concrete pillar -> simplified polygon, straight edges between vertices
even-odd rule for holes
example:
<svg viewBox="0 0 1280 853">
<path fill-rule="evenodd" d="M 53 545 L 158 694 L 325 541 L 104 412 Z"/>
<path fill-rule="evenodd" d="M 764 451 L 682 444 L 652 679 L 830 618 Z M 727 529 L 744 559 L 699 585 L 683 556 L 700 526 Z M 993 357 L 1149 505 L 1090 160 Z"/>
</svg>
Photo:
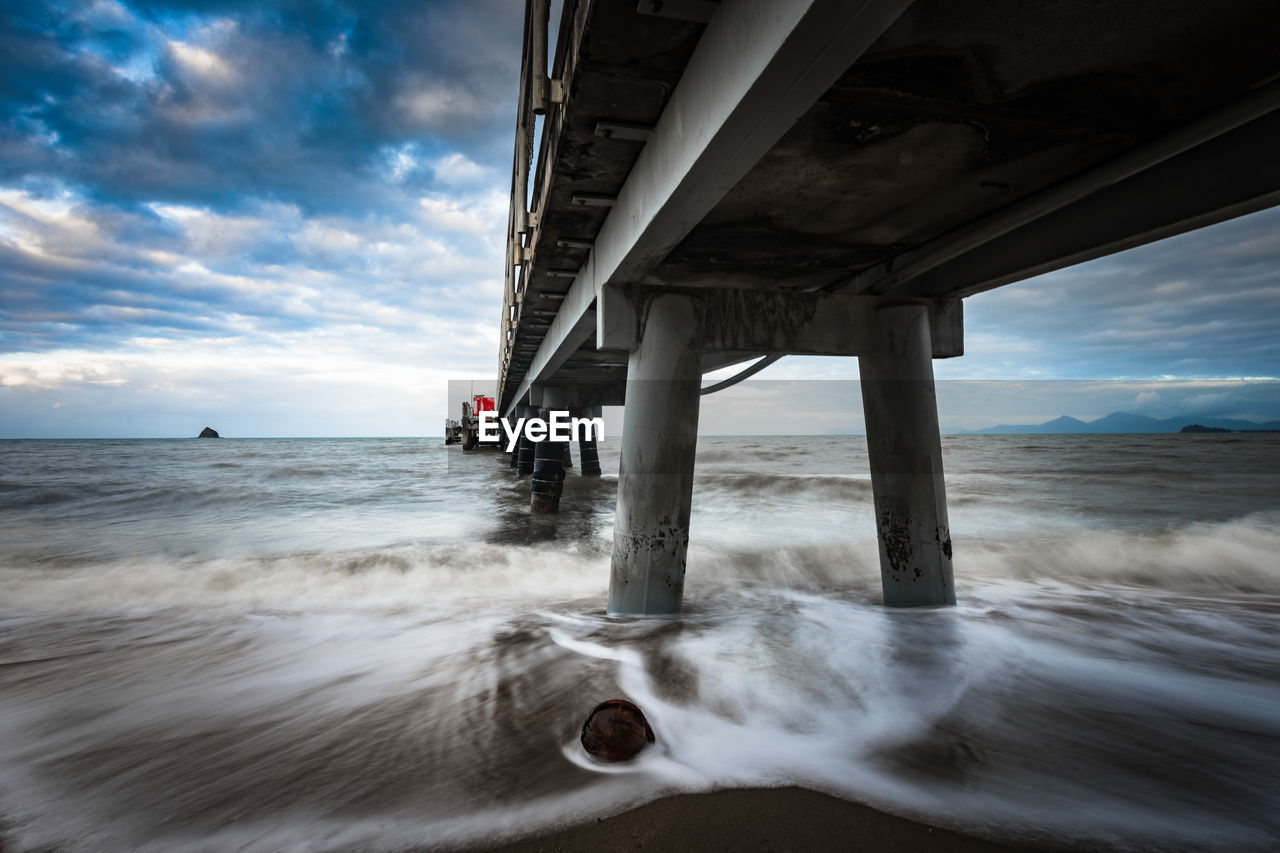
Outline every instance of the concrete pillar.
<svg viewBox="0 0 1280 853">
<path fill-rule="evenodd" d="M 535 462 L 534 454 L 535 443 L 529 440 L 522 428 L 518 442 L 517 476 L 524 477 L 532 474 Z M 518 417 L 527 419 L 535 415 L 536 411 L 532 406 L 519 406 Z"/>
<path fill-rule="evenodd" d="M 675 615 L 681 611 L 688 536 L 701 380 L 701 322 L 699 306 L 685 294 L 660 293 L 650 297 L 638 345 L 629 358 L 608 610 L 612 614 Z"/>
<path fill-rule="evenodd" d="M 534 463 L 531 485 L 531 509 L 536 512 L 558 512 L 565 474 L 563 464 L 568 444 L 567 442 L 557 442 L 547 439 L 534 443 Z M 545 421 L 550 421 L 550 409 L 543 409 L 539 416 Z"/>
<path fill-rule="evenodd" d="M 571 447 L 572 442 L 571 441 L 563 443 L 564 452 L 563 455 L 563 467 L 567 470 L 573 468 L 573 461 Z"/>
<path fill-rule="evenodd" d="M 579 451 L 581 468 L 580 472 L 582 476 L 599 476 L 601 472 L 597 443 L 594 433 L 589 433 L 584 430 L 579 439 Z M 582 406 L 571 410 L 571 416 L 581 418 L 593 418 L 601 416 L 601 406 Z"/>
<path fill-rule="evenodd" d="M 920 306 L 896 306 L 877 310 L 872 354 L 858 357 L 878 534 L 884 603 L 893 606 L 955 604 L 951 546 L 948 522 L 927 310 Z"/>
</svg>

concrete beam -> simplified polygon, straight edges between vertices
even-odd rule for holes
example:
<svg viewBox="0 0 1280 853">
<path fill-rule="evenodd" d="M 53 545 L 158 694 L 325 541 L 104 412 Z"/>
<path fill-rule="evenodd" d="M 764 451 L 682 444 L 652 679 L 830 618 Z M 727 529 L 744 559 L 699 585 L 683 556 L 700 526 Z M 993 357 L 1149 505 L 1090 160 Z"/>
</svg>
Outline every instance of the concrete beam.
<svg viewBox="0 0 1280 853">
<path fill-rule="evenodd" d="M 535 406 L 546 408 L 566 408 L 610 406 L 622 406 L 625 401 L 625 380 L 615 382 L 558 384 L 550 386 L 534 385 L 530 391 L 530 398 Z"/>
<path fill-rule="evenodd" d="M 509 399 L 520 399 L 531 384 L 548 381 L 572 351 L 586 339 L 580 322 L 605 283 L 638 281 L 661 261 L 910 4 L 910 0 L 725 0 L 711 19 L 678 84 L 596 238 L 591 253 L 575 279 L 519 387 Z"/>
<path fill-rule="evenodd" d="M 1280 112 L 1273 112 L 995 239 L 912 280 L 894 292 L 920 296 L 970 295 L 1226 220 L 1280 204 L 1280 159 L 1275 153 L 1280 143 Z"/>
<path fill-rule="evenodd" d="M 679 293 L 699 308 L 704 351 L 752 352 L 762 355 L 792 354 L 854 356 L 875 352 L 876 330 L 881 320 L 878 309 L 903 302 L 879 297 L 828 293 L 707 288 L 649 288 L 642 286 L 610 284 L 601 289 L 597 313 L 597 348 L 633 351 L 639 346 L 651 301 L 657 293 Z M 927 309 L 933 358 L 955 357 L 963 354 L 963 309 L 959 299 L 945 300 L 923 300 L 917 303 Z"/>
<path fill-rule="evenodd" d="M 899 290 L 902 285 L 920 277 L 967 252 L 983 246 L 1023 226 L 1142 173 L 1268 115 L 1280 109 L 1280 82 L 1273 78 L 1241 99 L 1192 123 L 1173 130 L 1148 143 L 986 216 L 974 220 L 953 231 L 854 276 L 852 280 L 835 289 L 855 293 L 885 293 Z"/>
<path fill-rule="evenodd" d="M 720 0 L 640 0 L 636 10 L 642 14 L 647 14 L 698 23 L 707 23 L 713 16 Z"/>
</svg>

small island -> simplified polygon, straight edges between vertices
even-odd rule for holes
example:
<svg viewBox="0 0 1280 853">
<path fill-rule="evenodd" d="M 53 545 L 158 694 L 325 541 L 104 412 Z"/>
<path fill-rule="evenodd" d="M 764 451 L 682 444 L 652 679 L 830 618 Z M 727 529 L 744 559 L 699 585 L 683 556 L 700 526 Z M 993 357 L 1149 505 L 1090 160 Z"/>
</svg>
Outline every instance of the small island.
<svg viewBox="0 0 1280 853">
<path fill-rule="evenodd" d="M 1181 428 L 1180 433 L 1228 433 L 1232 431 L 1226 428 L 1207 426 L 1196 424 L 1190 424 Z"/>
<path fill-rule="evenodd" d="M 210 427 L 206 426 L 199 434 L 198 438 L 221 438 L 218 432 Z"/>
</svg>

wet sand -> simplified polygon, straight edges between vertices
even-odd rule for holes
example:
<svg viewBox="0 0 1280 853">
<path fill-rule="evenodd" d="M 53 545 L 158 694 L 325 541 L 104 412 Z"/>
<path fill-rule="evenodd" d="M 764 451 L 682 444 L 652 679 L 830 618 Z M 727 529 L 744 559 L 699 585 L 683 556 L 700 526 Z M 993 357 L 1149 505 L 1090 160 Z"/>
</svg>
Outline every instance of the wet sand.
<svg viewBox="0 0 1280 853">
<path fill-rule="evenodd" d="M 875 851 L 950 851 L 968 853 L 1046 848 L 1011 847 L 939 829 L 801 787 L 766 789 L 732 789 L 703 794 L 683 794 L 664 798 L 594 823 L 486 849 L 498 853 L 573 853 L 593 851 Z"/>
</svg>

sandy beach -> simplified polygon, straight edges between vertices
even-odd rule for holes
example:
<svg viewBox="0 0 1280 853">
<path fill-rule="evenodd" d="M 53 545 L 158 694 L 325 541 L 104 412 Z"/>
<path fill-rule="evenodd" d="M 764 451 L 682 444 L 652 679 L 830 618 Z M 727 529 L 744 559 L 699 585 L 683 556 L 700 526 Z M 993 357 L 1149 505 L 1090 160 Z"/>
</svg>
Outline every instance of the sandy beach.
<svg viewBox="0 0 1280 853">
<path fill-rule="evenodd" d="M 945 850 L 960 853 L 1049 848 L 1012 847 L 928 826 L 808 789 L 787 787 L 724 790 L 705 794 L 682 794 L 664 798 L 592 823 L 485 849 L 497 853 L 564 853 L 634 850 L 684 851 L 908 851 Z"/>
</svg>

